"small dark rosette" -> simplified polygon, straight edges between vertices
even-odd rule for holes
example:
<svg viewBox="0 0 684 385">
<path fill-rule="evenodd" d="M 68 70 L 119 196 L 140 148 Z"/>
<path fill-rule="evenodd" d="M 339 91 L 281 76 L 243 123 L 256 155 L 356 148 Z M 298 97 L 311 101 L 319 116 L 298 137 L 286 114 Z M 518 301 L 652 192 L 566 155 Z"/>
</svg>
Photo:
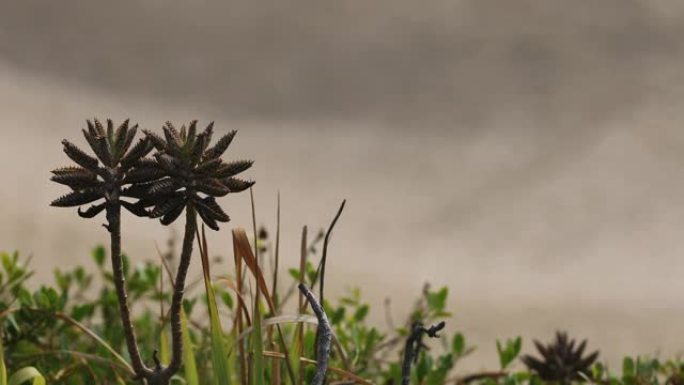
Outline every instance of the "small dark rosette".
<svg viewBox="0 0 684 385">
<path fill-rule="evenodd" d="M 557 332 L 555 341 L 545 346 L 538 341 L 534 341 L 536 348 L 541 355 L 541 359 L 528 355 L 522 356 L 522 360 L 529 370 L 537 373 L 542 380 L 552 382 L 559 382 L 562 384 L 568 384 L 574 381 L 581 381 L 587 378 L 591 378 L 591 367 L 598 357 L 600 352 L 596 351 L 586 356 L 584 354 L 587 341 L 583 340 L 577 347 L 575 340 L 568 338 L 567 333 L 561 332 Z"/>
<path fill-rule="evenodd" d="M 137 183 L 150 183 L 161 176 L 138 167 L 147 163 L 143 158 L 154 148 L 147 137 L 142 138 L 134 146 L 133 144 L 137 131 L 137 125 L 129 126 L 129 120 L 125 120 L 116 130 L 112 121 L 108 119 L 106 129 L 99 120 L 87 121 L 87 128 L 82 131 L 95 156 L 89 155 L 67 140 L 62 141 L 66 155 L 78 165 L 54 169 L 50 180 L 70 187 L 71 192 L 53 201 L 50 205 L 60 207 L 79 207 L 78 212 L 81 217 L 92 218 L 104 210 L 108 204 L 121 205 L 133 214 L 140 216 L 148 216 L 142 205 L 119 199 L 123 197 L 138 198 L 125 192 Z M 99 201 L 104 200 L 82 211 L 80 206 Z"/>
<path fill-rule="evenodd" d="M 242 160 L 226 163 L 220 158 L 229 146 L 237 131 L 232 131 L 220 138 L 213 147 L 209 147 L 213 132 L 213 123 L 209 124 L 203 131 L 198 133 L 196 121 L 192 121 L 187 128 L 183 125 L 179 131 L 168 121 L 163 128 L 164 137 L 145 130 L 147 137 L 157 150 L 153 160 L 147 160 L 138 168 L 142 174 L 162 177 L 153 181 L 133 186 L 125 191 L 141 199 L 141 205 L 150 209 L 149 216 L 153 218 L 160 218 L 162 224 L 167 225 L 176 220 L 188 205 L 192 205 L 207 226 L 215 230 L 219 229 L 218 222 L 229 222 L 229 217 L 217 203 L 216 198 L 225 196 L 229 193 L 242 192 L 255 183 L 234 177 L 252 166 L 252 161 Z"/>
</svg>

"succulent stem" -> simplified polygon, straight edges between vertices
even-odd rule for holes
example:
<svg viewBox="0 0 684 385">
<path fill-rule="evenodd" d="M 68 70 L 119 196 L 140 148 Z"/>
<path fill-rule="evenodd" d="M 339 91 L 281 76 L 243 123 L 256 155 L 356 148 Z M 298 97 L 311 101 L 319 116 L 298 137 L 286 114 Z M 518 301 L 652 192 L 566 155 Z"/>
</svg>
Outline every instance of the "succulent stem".
<svg viewBox="0 0 684 385">
<path fill-rule="evenodd" d="M 183 349 L 181 321 L 181 311 L 186 279 L 190 263 L 197 226 L 196 212 L 192 204 L 188 204 L 186 208 L 186 218 L 185 231 L 179 265 L 177 270 L 170 312 L 171 320 L 172 344 L 172 358 L 170 364 L 164 371 L 169 378 L 179 370 L 182 362 L 182 353 Z"/>
<path fill-rule="evenodd" d="M 147 377 L 151 371 L 143 363 L 136 339 L 134 327 L 131 321 L 131 313 L 128 304 L 121 250 L 121 225 L 120 221 L 121 213 L 121 208 L 119 204 L 112 203 L 107 205 L 107 219 L 108 223 L 107 228 L 110 233 L 110 241 L 112 268 L 115 286 L 119 304 L 120 315 L 128 351 L 131 358 L 133 368 L 138 378 Z"/>
</svg>

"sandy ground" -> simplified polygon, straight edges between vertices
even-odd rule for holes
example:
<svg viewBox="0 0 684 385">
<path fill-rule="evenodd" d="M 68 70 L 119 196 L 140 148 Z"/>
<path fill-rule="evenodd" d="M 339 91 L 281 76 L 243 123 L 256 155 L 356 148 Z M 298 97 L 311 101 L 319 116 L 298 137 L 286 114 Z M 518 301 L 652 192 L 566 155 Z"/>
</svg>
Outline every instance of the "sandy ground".
<svg viewBox="0 0 684 385">
<path fill-rule="evenodd" d="M 215 120 L 218 131 L 240 130 L 228 157 L 253 159 L 258 222 L 274 227 L 277 192 L 282 196 L 283 258 L 286 266 L 296 265 L 301 226 L 326 227 L 342 199 L 349 201 L 331 245 L 328 288 L 334 294 L 359 285 L 374 306 L 371 321 L 384 327 L 383 300 L 391 296 L 394 319 L 401 319 L 425 281 L 450 286 L 453 317 L 448 328 L 463 331 L 479 351 L 462 365 L 468 369 L 496 366 L 495 339 L 520 335 L 547 339 L 559 328 L 588 339 L 606 361 L 615 365 L 623 354 L 674 355 L 684 350 L 684 242 L 684 197 L 682 107 L 684 100 L 682 28 L 684 9 L 679 1 L 552 1 L 475 0 L 415 2 L 310 2 L 300 8 L 273 1 L 256 8 L 250 1 L 157 2 L 136 1 L 101 4 L 80 0 L 59 4 L 41 0 L 0 3 L 0 249 L 32 254 L 38 280 L 49 281 L 54 268 L 90 263 L 89 249 L 107 240 L 99 219 L 79 220 L 74 211 L 47 207 L 64 189 L 48 182 L 49 170 L 68 163 L 58 144 L 63 137 L 84 144 L 79 132 L 88 117 L 132 118 L 146 128 L 159 128 L 164 121 Z M 138 260 L 156 258 L 155 243 L 163 245 L 171 230 L 150 221 L 124 219 L 125 249 Z M 248 194 L 223 199 L 234 226 L 251 227 Z M 213 254 L 226 254 L 230 249 L 229 226 L 209 238 Z"/>
</svg>

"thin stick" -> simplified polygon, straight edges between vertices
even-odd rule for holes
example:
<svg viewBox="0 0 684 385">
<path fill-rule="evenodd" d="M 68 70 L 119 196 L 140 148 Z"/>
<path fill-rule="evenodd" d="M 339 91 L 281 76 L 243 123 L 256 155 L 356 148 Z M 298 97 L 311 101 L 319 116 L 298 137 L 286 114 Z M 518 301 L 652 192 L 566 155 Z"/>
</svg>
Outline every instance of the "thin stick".
<svg viewBox="0 0 684 385">
<path fill-rule="evenodd" d="M 301 241 L 300 260 L 299 283 L 305 283 L 306 274 L 305 274 L 307 258 L 308 255 L 307 250 L 307 241 L 308 229 L 305 225 L 302 230 Z M 304 307 L 304 296 L 300 291 L 299 295 L 298 308 L 301 312 Z"/>
<path fill-rule="evenodd" d="M 273 277 L 272 295 L 274 304 L 277 310 L 279 306 L 279 301 L 277 293 L 277 289 L 279 269 L 279 258 L 280 236 L 281 215 L 281 211 L 280 192 L 278 192 L 277 199 L 277 215 L 276 232 L 275 255 L 275 263 Z"/>
<path fill-rule="evenodd" d="M 299 283 L 304 284 L 306 275 L 305 274 L 308 252 L 307 243 L 308 229 L 306 225 L 302 229 L 301 241 L 300 260 Z M 303 325 L 299 324 L 296 328 L 296 335 L 298 339 L 298 346 L 301 352 L 303 350 L 304 340 Z M 298 295 L 298 311 L 303 313 L 305 297 L 300 291 Z M 298 380 L 297 384 L 302 385 L 303 381 L 303 367 L 299 366 Z"/>
<path fill-rule="evenodd" d="M 60 312 L 54 313 L 54 317 L 60 319 L 73 326 L 79 329 L 102 346 L 120 362 L 131 373 L 135 373 L 134 368 L 130 366 L 124 358 L 120 355 L 107 343 L 93 331 L 71 317 L 65 314 Z"/>
<path fill-rule="evenodd" d="M 346 203 L 346 199 L 342 201 L 342 202 L 337 212 L 326 233 L 324 241 L 323 252 L 321 260 L 318 269 L 321 273 L 316 277 L 320 276 L 320 290 L 319 294 L 320 302 L 324 304 L 324 293 L 325 271 L 326 264 L 327 258 L 327 251 L 330 237 L 335 226 L 344 208 Z M 315 279 L 314 281 L 311 286 L 315 285 Z"/>
</svg>

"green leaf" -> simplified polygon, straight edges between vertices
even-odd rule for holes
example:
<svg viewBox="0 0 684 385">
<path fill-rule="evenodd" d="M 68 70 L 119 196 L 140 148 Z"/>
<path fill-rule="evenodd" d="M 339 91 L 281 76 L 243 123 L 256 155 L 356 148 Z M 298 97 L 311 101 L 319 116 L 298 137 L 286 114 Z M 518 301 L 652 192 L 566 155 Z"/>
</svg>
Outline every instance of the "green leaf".
<svg viewBox="0 0 684 385">
<path fill-rule="evenodd" d="M 369 307 L 368 305 L 364 305 L 359 307 L 356 311 L 354 315 L 354 319 L 356 322 L 360 322 L 364 320 L 367 315 L 369 311 Z"/>
<path fill-rule="evenodd" d="M 186 385 L 199 385 L 199 378 L 193 344 L 188 327 L 187 315 L 183 309 L 181 309 L 181 323 L 183 344 L 184 346 L 183 353 L 183 357 L 185 376 Z"/>
<path fill-rule="evenodd" d="M 160 360 L 163 365 L 167 365 L 170 361 L 171 357 L 168 332 L 166 327 L 163 327 L 160 331 Z"/>
<path fill-rule="evenodd" d="M 416 374 L 419 384 L 422 383 L 428 374 L 432 370 L 433 364 L 432 359 L 429 355 L 425 354 L 421 354 L 416 367 Z"/>
<path fill-rule="evenodd" d="M 202 236 L 198 241 L 200 244 L 200 250 L 206 294 L 208 308 L 209 308 L 210 323 L 211 343 L 212 349 L 211 353 L 213 366 L 214 382 L 215 385 L 230 384 L 229 365 L 222 326 L 220 321 L 215 292 L 211 280 L 209 261 L 205 234 L 203 228 Z M 256 316 L 254 322 L 257 323 Z"/>
<path fill-rule="evenodd" d="M 454 335 L 452 342 L 452 352 L 456 357 L 460 356 L 464 353 L 465 347 L 465 339 L 462 333 L 459 332 Z"/>
<path fill-rule="evenodd" d="M 17 297 L 22 307 L 32 307 L 33 305 L 33 299 L 29 291 L 22 287 L 20 287 L 18 293 L 17 292 Z"/>
<path fill-rule="evenodd" d="M 29 380 L 31 385 L 46 385 L 46 380 L 36 368 L 32 367 L 26 367 L 21 369 L 15 373 L 10 377 L 8 385 L 21 385 L 27 383 Z"/>
<path fill-rule="evenodd" d="M 72 313 L 72 318 L 80 322 L 85 318 L 94 315 L 95 305 L 91 304 L 87 304 L 79 305 L 74 306 Z"/>
<path fill-rule="evenodd" d="M 448 287 L 442 287 L 439 291 L 435 292 L 428 292 L 426 295 L 427 303 L 428 307 L 431 311 L 438 312 L 438 313 L 443 311 L 446 305 L 446 301 L 448 296 Z"/>
<path fill-rule="evenodd" d="M 2 343 L 2 338 L 0 335 L 0 385 L 7 385 L 7 370 L 4 358 L 4 347 Z"/>
<path fill-rule="evenodd" d="M 634 376 L 636 373 L 634 360 L 630 357 L 625 357 L 623 360 L 622 370 L 623 372 L 623 376 Z"/>
<path fill-rule="evenodd" d="M 292 277 L 294 281 L 299 282 L 299 269 L 291 268 L 289 269 L 288 270 L 288 274 Z"/>
<path fill-rule="evenodd" d="M 103 266 L 106 255 L 106 252 L 104 247 L 100 245 L 93 249 L 92 253 L 91 254 L 93 259 L 98 266 L 101 267 Z"/>
<path fill-rule="evenodd" d="M 330 323 L 333 325 L 337 325 L 341 323 L 344 319 L 346 312 L 346 308 L 344 307 L 340 307 L 335 310 L 329 313 L 330 315 Z"/>
<path fill-rule="evenodd" d="M 223 292 L 222 294 L 221 292 L 221 297 L 222 301 L 229 309 L 233 310 L 234 304 L 232 296 L 227 292 Z"/>
<path fill-rule="evenodd" d="M 263 342 L 261 322 L 262 324 L 261 310 L 259 304 L 259 295 L 257 295 L 254 306 L 253 317 L 253 331 L 251 335 L 251 342 L 250 344 L 252 360 L 252 374 L 253 376 L 252 385 L 265 385 L 264 377 L 264 373 Z M 259 289 L 257 284 L 257 294 Z"/>
<path fill-rule="evenodd" d="M 508 339 L 504 347 L 498 339 L 496 342 L 501 368 L 503 370 L 517 357 L 521 350 L 522 346 L 522 341 L 521 337 L 516 337 L 514 340 Z"/>
</svg>

